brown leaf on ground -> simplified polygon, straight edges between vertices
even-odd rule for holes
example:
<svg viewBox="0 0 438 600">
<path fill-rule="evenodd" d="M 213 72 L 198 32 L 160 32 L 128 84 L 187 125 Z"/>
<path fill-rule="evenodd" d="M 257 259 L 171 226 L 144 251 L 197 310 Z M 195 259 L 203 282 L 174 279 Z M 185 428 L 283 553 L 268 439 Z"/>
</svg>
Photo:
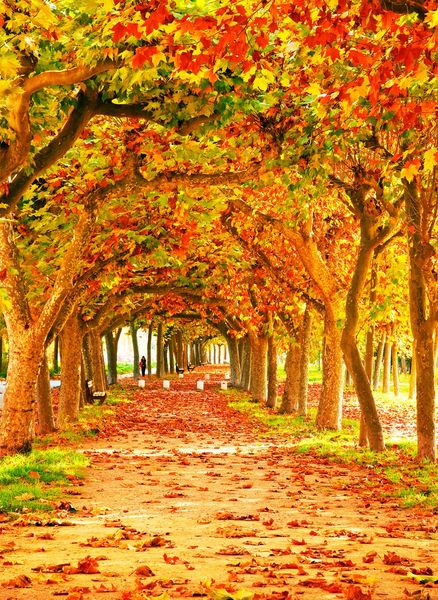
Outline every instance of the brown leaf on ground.
<svg viewBox="0 0 438 600">
<path fill-rule="evenodd" d="M 83 559 L 79 560 L 77 567 L 67 566 L 63 568 L 63 572 L 67 574 L 96 574 L 100 572 L 98 566 L 97 559 L 90 557 L 92 556 L 88 556 Z"/>
<path fill-rule="evenodd" d="M 394 552 L 390 551 L 384 555 L 383 563 L 387 565 L 398 565 L 396 564 L 405 565 L 411 565 L 412 561 L 406 557 L 402 557 Z"/>
<path fill-rule="evenodd" d="M 7 581 L 2 583 L 1 586 L 4 588 L 27 588 L 31 587 L 32 583 L 32 580 L 26 575 L 18 575 L 18 576 Z"/>
<path fill-rule="evenodd" d="M 346 600 L 372 600 L 372 595 L 370 590 L 365 591 L 367 592 L 362 591 L 361 587 L 357 585 L 351 584 L 344 590 L 344 593 Z"/>
<path fill-rule="evenodd" d="M 221 536 L 228 538 L 234 538 L 253 537 L 257 536 L 257 531 L 253 529 L 247 529 L 237 526 L 229 526 L 227 527 L 220 527 L 216 529 L 216 533 Z"/>
<path fill-rule="evenodd" d="M 146 577 L 150 577 L 155 575 L 153 571 L 151 570 L 149 566 L 145 565 L 141 566 L 139 566 L 135 571 L 135 575 Z"/>
</svg>

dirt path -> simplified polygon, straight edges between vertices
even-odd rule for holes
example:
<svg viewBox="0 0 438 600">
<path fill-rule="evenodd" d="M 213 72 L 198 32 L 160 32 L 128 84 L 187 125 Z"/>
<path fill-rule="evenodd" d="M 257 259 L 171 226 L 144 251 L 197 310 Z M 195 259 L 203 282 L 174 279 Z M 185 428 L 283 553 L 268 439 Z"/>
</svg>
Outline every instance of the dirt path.
<svg viewBox="0 0 438 600">
<path fill-rule="evenodd" d="M 129 600 L 152 597 L 169 598 L 210 596 L 218 600 L 252 597 L 236 590 L 251 592 L 255 599 L 311 599 L 346 598 L 350 600 L 424 598 L 438 598 L 438 589 L 421 586 L 405 576 L 410 571 L 438 574 L 438 517 L 425 513 L 402 511 L 386 495 L 388 482 L 379 480 L 371 469 L 339 466 L 307 456 L 298 456 L 277 439 L 266 438 L 246 417 L 231 411 L 218 391 L 218 377 L 207 383 L 205 392 L 195 391 L 196 373 L 172 382 L 171 391 L 159 389 L 156 380 L 136 392 L 136 401 L 120 408 L 117 425 L 83 449 L 92 460 L 85 485 L 73 484 L 68 497 L 78 512 L 60 511 L 54 522 L 24 527 L 2 524 L 0 539 L 0 600 L 63 598 L 74 600 L 94 598 Z"/>
</svg>

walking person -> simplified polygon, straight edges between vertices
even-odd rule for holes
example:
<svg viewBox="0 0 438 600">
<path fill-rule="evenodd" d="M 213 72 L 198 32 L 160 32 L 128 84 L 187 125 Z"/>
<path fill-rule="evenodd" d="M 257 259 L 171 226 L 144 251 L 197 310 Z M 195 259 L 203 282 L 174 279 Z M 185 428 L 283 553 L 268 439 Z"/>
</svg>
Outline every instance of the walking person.
<svg viewBox="0 0 438 600">
<path fill-rule="evenodd" d="M 142 356 L 139 363 L 140 368 L 141 372 L 141 374 L 144 378 L 146 371 L 146 358 L 143 356 Z"/>
</svg>

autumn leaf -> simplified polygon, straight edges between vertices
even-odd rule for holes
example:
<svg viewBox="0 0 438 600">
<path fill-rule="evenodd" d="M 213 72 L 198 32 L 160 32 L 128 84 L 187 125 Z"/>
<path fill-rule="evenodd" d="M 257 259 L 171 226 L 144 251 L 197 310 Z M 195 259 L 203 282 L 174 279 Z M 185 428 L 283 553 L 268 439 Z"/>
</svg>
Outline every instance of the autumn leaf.
<svg viewBox="0 0 438 600">
<path fill-rule="evenodd" d="M 32 583 L 32 579 L 25 575 L 19 575 L 14 578 L 2 583 L 1 586 L 5 588 L 26 588 L 31 587 Z"/>
</svg>

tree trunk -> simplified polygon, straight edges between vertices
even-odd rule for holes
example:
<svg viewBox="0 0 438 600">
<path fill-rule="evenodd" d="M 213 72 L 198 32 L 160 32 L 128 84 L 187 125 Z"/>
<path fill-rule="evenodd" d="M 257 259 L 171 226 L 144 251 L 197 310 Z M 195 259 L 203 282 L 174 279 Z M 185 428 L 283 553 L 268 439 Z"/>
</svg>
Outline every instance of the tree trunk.
<svg viewBox="0 0 438 600">
<path fill-rule="evenodd" d="M 38 409 L 38 428 L 37 430 L 39 435 L 45 435 L 53 432 L 56 430 L 54 417 L 53 413 L 52 398 L 50 383 L 50 375 L 48 366 L 47 355 L 44 353 L 38 377 L 36 389 L 36 397 Z"/>
<path fill-rule="evenodd" d="M 133 351 L 133 379 L 138 380 L 140 375 L 139 368 L 139 362 L 140 358 L 139 355 L 138 338 L 137 336 L 138 328 L 132 320 L 130 323 L 130 331 L 132 343 Z"/>
<path fill-rule="evenodd" d="M 251 377 L 251 354 L 249 340 L 247 336 L 242 339 L 242 358 L 241 362 L 242 368 L 242 377 L 240 385 L 241 389 L 249 391 L 250 387 Z"/>
<path fill-rule="evenodd" d="M 90 334 L 86 333 L 83 338 L 82 348 L 83 368 L 85 381 L 89 381 L 93 379 L 93 366 L 91 358 L 91 347 Z"/>
<path fill-rule="evenodd" d="M 153 321 L 151 321 L 148 328 L 147 352 L 147 365 L 148 375 L 152 375 L 152 348 L 153 326 Z"/>
<path fill-rule="evenodd" d="M 250 392 L 252 397 L 252 401 L 264 404 L 266 402 L 267 394 L 267 351 L 268 343 L 266 335 L 250 331 L 249 335 L 251 358 Z"/>
<path fill-rule="evenodd" d="M 182 332 L 181 331 L 177 331 L 175 335 L 176 351 L 176 364 L 177 364 L 179 368 L 184 368 L 184 348 Z"/>
<path fill-rule="evenodd" d="M 109 386 L 117 384 L 117 353 L 116 340 L 114 332 L 110 330 L 106 330 L 104 334 L 107 356 L 107 369 L 108 373 L 107 377 Z"/>
<path fill-rule="evenodd" d="M 34 336 L 32 329 L 26 331 L 18 327 L 13 330 L 9 329 L 9 359 L 7 373 L 7 383 L 4 394 L 1 421 L 1 439 L 0 446 L 7 449 L 9 453 L 30 451 L 34 437 L 34 406 L 36 394 L 36 383 L 45 348 L 43 339 L 39 339 Z"/>
<path fill-rule="evenodd" d="M 322 390 L 317 413 L 316 424 L 319 429 L 324 429 L 341 430 L 343 377 L 342 368 L 341 333 L 337 325 L 337 320 L 331 311 L 326 309 L 324 324 L 324 342 L 322 362 L 323 362 L 323 373 Z"/>
<path fill-rule="evenodd" d="M 433 337 L 436 324 L 436 316 L 431 309 L 432 298 L 436 298 L 436 279 L 433 275 L 433 264 L 431 260 L 433 253 L 433 248 L 427 240 L 423 240 L 423 233 L 428 230 L 428 223 L 422 222 L 428 215 L 418 193 L 417 185 L 415 179 L 411 183 L 405 181 L 405 202 L 408 225 L 409 273 L 409 302 L 412 332 L 415 340 L 416 370 L 417 437 L 418 453 L 418 458 L 436 461 L 435 389 L 434 374 L 434 342 Z M 431 285 L 428 287 L 426 275 L 430 276 Z"/>
<path fill-rule="evenodd" d="M 391 344 L 387 337 L 384 348 L 383 367 L 383 372 L 382 393 L 390 393 L 390 384 L 391 362 Z"/>
<path fill-rule="evenodd" d="M 159 320 L 157 328 L 157 337 L 156 360 L 156 377 L 159 378 L 163 377 L 163 324 Z"/>
<path fill-rule="evenodd" d="M 413 344 L 411 362 L 410 374 L 409 383 L 409 388 L 408 399 L 414 399 L 416 392 L 416 362 L 415 341 Z"/>
<path fill-rule="evenodd" d="M 301 342 L 300 363 L 299 370 L 300 376 L 298 394 L 298 414 L 302 416 L 307 416 L 308 390 L 308 377 L 310 357 L 311 330 L 312 322 L 312 315 L 309 307 L 307 304 L 303 319 L 301 331 Z"/>
<path fill-rule="evenodd" d="M 393 392 L 396 397 L 399 395 L 399 387 L 398 364 L 398 353 L 397 342 L 394 341 L 392 345 L 392 365 L 393 387 Z"/>
<path fill-rule="evenodd" d="M 96 392 L 103 392 L 107 390 L 107 383 L 103 355 L 101 336 L 97 331 L 93 330 L 89 334 L 88 341 L 89 339 L 89 346 L 92 369 L 93 390 Z"/>
<path fill-rule="evenodd" d="M 291 338 L 288 349 L 285 363 L 286 379 L 281 404 L 279 410 L 279 414 L 290 414 L 298 410 L 298 399 L 300 384 L 300 366 L 301 352 L 296 339 Z"/>
<path fill-rule="evenodd" d="M 268 408 L 275 409 L 277 401 L 278 393 L 277 362 L 277 348 L 273 333 L 268 336 L 268 352 L 267 356 L 268 366 L 268 371 L 267 375 L 268 377 L 267 398 L 266 405 Z"/>
<path fill-rule="evenodd" d="M 375 391 L 379 388 L 380 384 L 380 377 L 382 366 L 384 349 L 385 345 L 386 337 L 386 333 L 384 332 L 378 344 L 373 377 L 373 390 Z"/>
<path fill-rule="evenodd" d="M 353 275 L 347 296 L 345 313 L 346 317 L 342 334 L 341 344 L 346 364 L 353 378 L 355 389 L 360 405 L 365 424 L 370 447 L 374 451 L 380 451 L 384 450 L 383 434 L 370 383 L 358 349 L 356 340 L 359 318 L 359 304 L 369 268 L 374 252 L 373 241 L 374 224 L 365 216 L 361 217 L 361 241 Z"/>
<path fill-rule="evenodd" d="M 174 336 L 172 336 L 169 341 L 169 372 L 173 374 L 174 372 L 175 374 L 175 362 L 174 355 L 175 357 L 174 350 Z"/>
<path fill-rule="evenodd" d="M 242 377 L 240 360 L 238 347 L 238 343 L 235 337 L 228 336 L 227 341 L 229 350 L 230 362 L 230 381 L 231 385 L 235 386 L 239 386 Z"/>
<path fill-rule="evenodd" d="M 169 344 L 167 343 L 166 342 L 163 346 L 163 364 L 164 374 L 168 374 L 169 372 L 169 363 L 168 358 Z"/>
<path fill-rule="evenodd" d="M 61 383 L 57 421 L 58 427 L 63 428 L 69 423 L 77 421 L 79 414 L 79 409 L 81 397 L 82 340 L 83 336 L 77 314 L 73 313 L 66 321 L 60 334 L 61 358 L 62 369 L 61 374 Z"/>
<path fill-rule="evenodd" d="M 55 336 L 53 343 L 53 369 L 55 373 L 59 373 L 59 337 Z"/>
</svg>

